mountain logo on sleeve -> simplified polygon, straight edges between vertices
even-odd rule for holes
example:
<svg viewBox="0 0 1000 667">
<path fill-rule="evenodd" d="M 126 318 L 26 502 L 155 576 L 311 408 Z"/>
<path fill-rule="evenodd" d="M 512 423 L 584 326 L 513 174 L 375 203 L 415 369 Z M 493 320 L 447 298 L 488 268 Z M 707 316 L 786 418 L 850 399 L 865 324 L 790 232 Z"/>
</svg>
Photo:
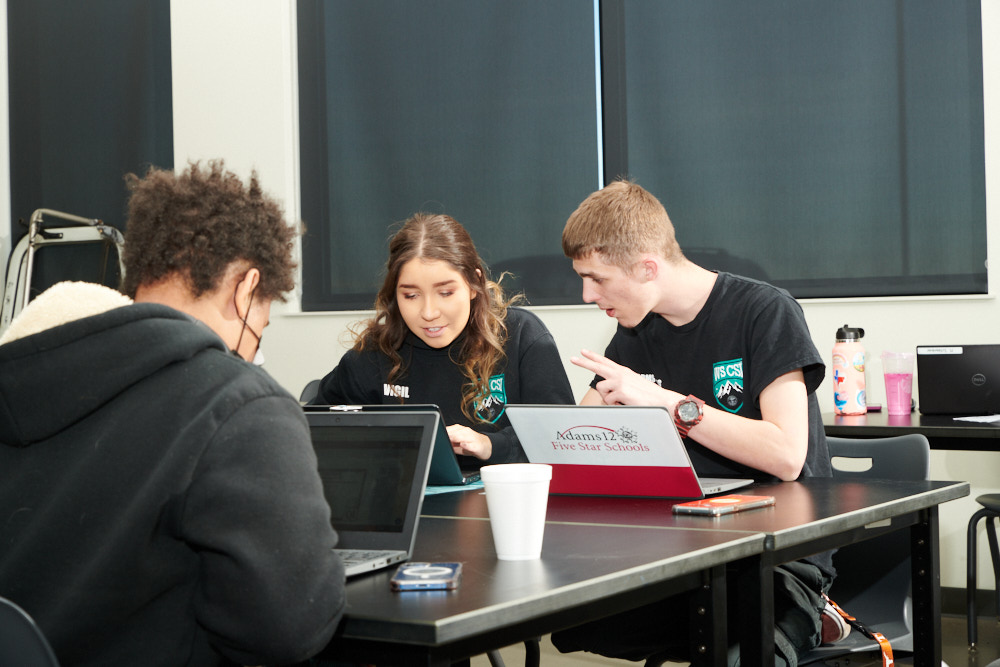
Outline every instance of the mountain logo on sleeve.
<svg viewBox="0 0 1000 667">
<path fill-rule="evenodd" d="M 743 372 L 743 359 L 738 359 L 716 362 L 713 367 L 713 380 L 714 392 L 717 404 L 723 409 L 732 413 L 736 413 L 742 408 L 744 397 Z"/>
</svg>

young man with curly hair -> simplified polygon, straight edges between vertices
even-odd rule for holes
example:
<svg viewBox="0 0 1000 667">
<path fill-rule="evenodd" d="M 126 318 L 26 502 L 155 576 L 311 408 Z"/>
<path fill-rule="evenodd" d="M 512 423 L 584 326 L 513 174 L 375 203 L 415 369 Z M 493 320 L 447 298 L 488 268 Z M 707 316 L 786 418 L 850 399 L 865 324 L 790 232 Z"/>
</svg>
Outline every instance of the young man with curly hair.
<svg viewBox="0 0 1000 667">
<path fill-rule="evenodd" d="M 294 286 L 292 247 L 296 233 L 252 174 L 247 185 L 218 162 L 190 165 L 180 174 L 152 168 L 141 178 L 131 175 L 124 259 L 126 296 L 95 284 L 61 283 L 32 301 L 0 341 L 0 593 L 34 616 L 63 664 L 167 665 L 288 664 L 314 656 L 330 639 L 345 607 L 343 566 L 331 550 L 336 541 L 303 414 L 296 400 L 260 369 L 249 363 L 257 354 L 272 302 Z"/>
</svg>

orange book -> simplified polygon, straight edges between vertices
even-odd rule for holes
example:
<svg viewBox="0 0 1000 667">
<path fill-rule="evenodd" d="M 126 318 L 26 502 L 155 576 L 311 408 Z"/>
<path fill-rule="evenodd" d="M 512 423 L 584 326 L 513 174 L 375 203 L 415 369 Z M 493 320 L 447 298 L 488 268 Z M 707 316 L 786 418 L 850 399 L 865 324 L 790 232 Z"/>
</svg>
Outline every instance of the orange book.
<svg viewBox="0 0 1000 667">
<path fill-rule="evenodd" d="M 763 507 L 774 505 L 776 499 L 772 496 L 745 495 L 739 494 L 731 494 L 675 504 L 672 509 L 674 513 L 698 514 L 716 516 Z"/>
</svg>

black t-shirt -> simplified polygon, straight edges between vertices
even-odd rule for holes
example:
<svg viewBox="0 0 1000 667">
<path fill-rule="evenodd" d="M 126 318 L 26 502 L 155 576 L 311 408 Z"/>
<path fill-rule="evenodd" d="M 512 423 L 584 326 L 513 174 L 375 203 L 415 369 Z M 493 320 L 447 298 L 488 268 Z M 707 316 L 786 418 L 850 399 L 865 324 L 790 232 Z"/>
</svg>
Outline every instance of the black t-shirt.
<svg viewBox="0 0 1000 667">
<path fill-rule="evenodd" d="M 758 281 L 720 272 L 707 302 L 693 321 L 678 327 L 653 312 L 634 328 L 619 327 L 606 351 L 606 356 L 666 388 L 686 395 L 693 394 L 713 407 L 752 419 L 761 419 L 759 397 L 764 388 L 780 376 L 796 369 L 803 369 L 809 404 L 809 446 L 802 477 L 830 477 L 831 469 L 816 392 L 825 376 L 825 366 L 812 341 L 800 306 L 786 291 Z M 705 476 L 749 476 L 760 481 L 774 481 L 775 477 L 725 458 L 698 444 L 693 433 L 687 441 L 689 454 L 698 473 Z"/>
<path fill-rule="evenodd" d="M 504 350 L 506 358 L 489 379 L 490 395 L 477 402 L 476 411 L 485 421 L 469 420 L 462 411 L 462 387 L 468 382 L 459 366 L 452 358 L 461 343 L 461 337 L 445 348 L 433 349 L 410 332 L 399 350 L 405 365 L 404 372 L 389 385 L 387 380 L 391 365 L 388 358 L 377 350 L 348 351 L 333 370 L 321 382 L 315 404 L 437 404 L 447 425 L 462 424 L 488 436 L 492 443 L 492 456 L 487 462 L 470 457 L 460 457 L 461 467 L 469 469 L 489 464 L 527 461 L 505 413 L 506 404 L 523 403 L 573 404 L 575 400 L 553 337 L 535 313 L 519 308 L 509 308 L 506 322 L 508 335 Z"/>
</svg>

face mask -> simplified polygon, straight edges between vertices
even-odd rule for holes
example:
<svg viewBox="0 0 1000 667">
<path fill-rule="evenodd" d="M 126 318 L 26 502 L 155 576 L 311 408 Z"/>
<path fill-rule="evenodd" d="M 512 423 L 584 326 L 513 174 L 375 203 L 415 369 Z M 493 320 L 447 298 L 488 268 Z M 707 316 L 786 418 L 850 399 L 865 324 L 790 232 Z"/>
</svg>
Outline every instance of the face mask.
<svg viewBox="0 0 1000 667">
<path fill-rule="evenodd" d="M 251 362 L 254 365 L 259 366 L 263 366 L 265 362 L 265 357 L 258 344 L 258 347 L 255 353 L 254 357 Z M 242 359 L 242 355 L 236 349 L 232 349 L 231 353 L 238 358 Z"/>
<path fill-rule="evenodd" d="M 238 351 L 242 341 L 243 335 L 247 330 L 257 339 L 257 347 L 251 363 L 261 367 L 264 363 L 264 356 L 260 348 L 262 336 L 257 334 L 249 324 L 245 318 L 240 318 L 243 324 L 236 348 L 230 351 L 236 356 L 242 358 Z M 251 292 L 250 300 L 248 306 L 248 313 L 254 297 L 254 292 Z"/>
</svg>

